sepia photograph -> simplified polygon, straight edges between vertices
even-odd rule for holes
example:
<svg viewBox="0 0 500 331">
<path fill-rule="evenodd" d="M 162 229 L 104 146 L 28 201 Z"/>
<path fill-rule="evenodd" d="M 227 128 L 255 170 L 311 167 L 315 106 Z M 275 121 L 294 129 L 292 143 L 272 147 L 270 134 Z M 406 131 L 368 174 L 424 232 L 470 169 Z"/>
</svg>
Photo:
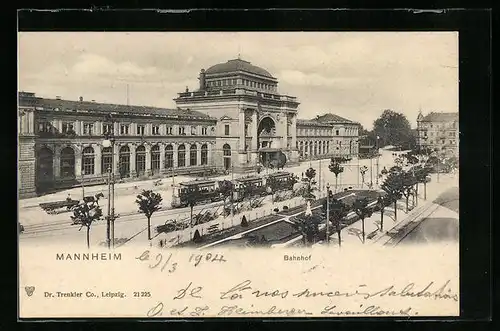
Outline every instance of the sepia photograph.
<svg viewBox="0 0 500 331">
<path fill-rule="evenodd" d="M 155 268 L 182 282 L 189 276 L 229 288 L 216 289 L 218 301 L 248 292 L 247 308 L 207 303 L 193 308 L 190 317 L 203 316 L 407 316 L 421 307 L 419 316 L 441 314 L 440 301 L 446 301 L 442 314 L 458 315 L 459 187 L 458 32 L 18 32 L 18 221 L 21 311 L 28 317 L 110 317 L 111 309 L 95 310 L 86 303 L 84 315 L 79 315 L 79 300 L 91 300 L 95 297 L 151 299 L 154 290 L 119 286 L 129 278 L 142 279 Z M 362 308 L 357 301 L 343 313 L 324 289 L 270 290 L 281 276 L 291 284 L 293 270 L 312 270 L 327 275 L 340 268 L 345 285 L 350 280 L 365 285 L 364 275 L 381 273 L 373 290 L 364 292 L 363 301 L 375 297 L 429 300 L 413 304 L 392 304 L 395 308 Z M 263 308 L 254 302 L 263 293 L 273 298 L 323 296 L 328 304 L 319 303 L 316 311 L 311 300 L 300 309 L 284 305 Z M 160 300 L 146 305 L 148 316 L 183 316 L 178 308 Z M 202 272 L 180 272 L 170 258 L 185 256 L 187 265 L 213 264 Z M 114 313 L 123 316 L 144 316 L 136 299 Z M 386 264 L 397 264 L 403 286 L 393 285 L 395 275 L 383 276 Z M 195 280 L 175 294 L 196 298 Z M 267 273 L 266 292 L 252 284 Z M 77 278 L 93 273 L 85 290 Z M 215 266 L 232 258 L 233 266 L 218 270 Z M 373 261 L 380 255 L 381 263 L 362 262 L 357 273 L 355 260 Z M 147 270 L 135 272 L 137 262 L 150 264 Z M 41 305 L 30 304 L 34 294 L 40 295 Z M 88 290 L 101 282 L 106 283 L 105 289 Z M 423 266 L 443 266 L 432 273 Z M 32 285 L 50 274 L 43 285 Z M 51 309 L 46 302 L 58 302 Z"/>
</svg>

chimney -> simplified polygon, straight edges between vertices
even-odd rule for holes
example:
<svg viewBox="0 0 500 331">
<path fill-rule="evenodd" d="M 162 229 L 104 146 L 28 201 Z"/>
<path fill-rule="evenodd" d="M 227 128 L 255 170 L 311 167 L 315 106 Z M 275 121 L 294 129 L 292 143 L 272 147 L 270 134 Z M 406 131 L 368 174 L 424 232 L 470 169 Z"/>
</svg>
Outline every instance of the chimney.
<svg viewBox="0 0 500 331">
<path fill-rule="evenodd" d="M 79 98 L 80 103 L 81 102 L 83 102 L 83 98 L 81 95 Z"/>
<path fill-rule="evenodd" d="M 95 100 L 90 100 L 93 102 L 95 102 Z"/>
<path fill-rule="evenodd" d="M 203 69 L 201 69 L 199 77 L 200 86 L 200 90 L 205 90 L 205 70 Z"/>
<path fill-rule="evenodd" d="M 61 100 L 61 96 L 56 96 L 56 100 Z"/>
</svg>

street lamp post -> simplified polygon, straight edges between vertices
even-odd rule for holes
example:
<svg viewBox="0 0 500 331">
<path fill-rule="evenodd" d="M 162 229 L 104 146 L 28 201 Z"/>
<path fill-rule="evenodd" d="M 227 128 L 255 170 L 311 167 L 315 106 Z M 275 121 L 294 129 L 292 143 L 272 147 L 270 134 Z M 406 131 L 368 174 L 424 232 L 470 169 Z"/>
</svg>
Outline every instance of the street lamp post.
<svg viewBox="0 0 500 331">
<path fill-rule="evenodd" d="M 102 143 L 103 147 L 107 148 L 111 147 L 111 166 L 108 167 L 108 204 L 107 227 L 107 244 L 108 248 L 114 247 L 114 222 L 115 218 L 114 197 L 114 173 L 113 169 L 114 161 L 114 149 L 115 139 L 114 134 L 112 128 L 111 131 L 106 131 L 104 135 L 104 139 Z M 111 126 L 113 127 L 114 123 L 112 122 Z"/>
<path fill-rule="evenodd" d="M 330 210 L 330 187 L 329 183 L 326 184 L 327 192 L 327 202 L 326 221 L 326 239 L 327 246 L 329 243 L 329 228 Z"/>
<path fill-rule="evenodd" d="M 81 182 L 82 192 L 82 201 L 85 201 L 85 195 L 84 178 L 85 172 L 82 168 L 81 174 L 82 178 Z"/>
</svg>

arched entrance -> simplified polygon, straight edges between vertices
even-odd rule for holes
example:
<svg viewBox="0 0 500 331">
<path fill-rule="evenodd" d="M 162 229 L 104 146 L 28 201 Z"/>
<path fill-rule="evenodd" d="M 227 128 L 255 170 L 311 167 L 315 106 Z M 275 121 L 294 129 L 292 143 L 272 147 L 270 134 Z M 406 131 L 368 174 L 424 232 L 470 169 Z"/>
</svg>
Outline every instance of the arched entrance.
<svg viewBox="0 0 500 331">
<path fill-rule="evenodd" d="M 75 177 L 75 155 L 74 150 L 70 147 L 65 147 L 65 148 L 61 150 L 60 165 L 61 178 L 66 179 L 74 179 Z"/>
<path fill-rule="evenodd" d="M 138 176 L 142 176 L 145 174 L 146 162 L 146 150 L 144 145 L 142 145 L 136 148 L 136 171 Z"/>
<path fill-rule="evenodd" d="M 44 147 L 38 151 L 37 156 L 37 178 L 38 186 L 41 191 L 51 186 L 54 179 L 53 168 L 53 160 L 54 156 L 52 151 L 48 148 Z"/>
<path fill-rule="evenodd" d="M 152 174 L 155 175 L 159 174 L 160 172 L 160 146 L 158 145 L 154 145 L 151 149 L 151 166 Z"/>
<path fill-rule="evenodd" d="M 225 170 L 229 170 L 231 167 L 232 162 L 231 161 L 231 148 L 229 144 L 224 144 L 223 149 L 223 158 L 224 168 Z"/>
<path fill-rule="evenodd" d="M 123 178 L 130 177 L 130 150 L 128 146 L 122 146 L 119 151 L 119 169 L 120 177 Z"/>
<path fill-rule="evenodd" d="M 173 168 L 173 146 L 170 144 L 166 146 L 165 151 L 165 168 Z"/>
<path fill-rule="evenodd" d="M 259 123 L 257 133 L 258 131 L 258 148 L 272 148 L 272 142 L 273 142 L 272 138 L 276 136 L 276 124 L 272 118 L 267 116 L 262 119 Z"/>
</svg>

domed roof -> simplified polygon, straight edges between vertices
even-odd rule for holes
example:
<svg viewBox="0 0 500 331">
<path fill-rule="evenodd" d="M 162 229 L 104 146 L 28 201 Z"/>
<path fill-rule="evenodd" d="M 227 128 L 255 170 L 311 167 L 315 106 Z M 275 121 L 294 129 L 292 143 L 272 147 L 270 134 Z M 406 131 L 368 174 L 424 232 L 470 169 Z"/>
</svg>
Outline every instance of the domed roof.
<svg viewBox="0 0 500 331">
<path fill-rule="evenodd" d="M 263 76 L 271 78 L 274 78 L 268 71 L 262 68 L 253 65 L 249 62 L 239 59 L 234 59 L 228 61 L 224 63 L 217 64 L 209 68 L 204 72 L 207 74 L 218 74 L 222 73 L 239 71 L 243 71 Z"/>
</svg>

